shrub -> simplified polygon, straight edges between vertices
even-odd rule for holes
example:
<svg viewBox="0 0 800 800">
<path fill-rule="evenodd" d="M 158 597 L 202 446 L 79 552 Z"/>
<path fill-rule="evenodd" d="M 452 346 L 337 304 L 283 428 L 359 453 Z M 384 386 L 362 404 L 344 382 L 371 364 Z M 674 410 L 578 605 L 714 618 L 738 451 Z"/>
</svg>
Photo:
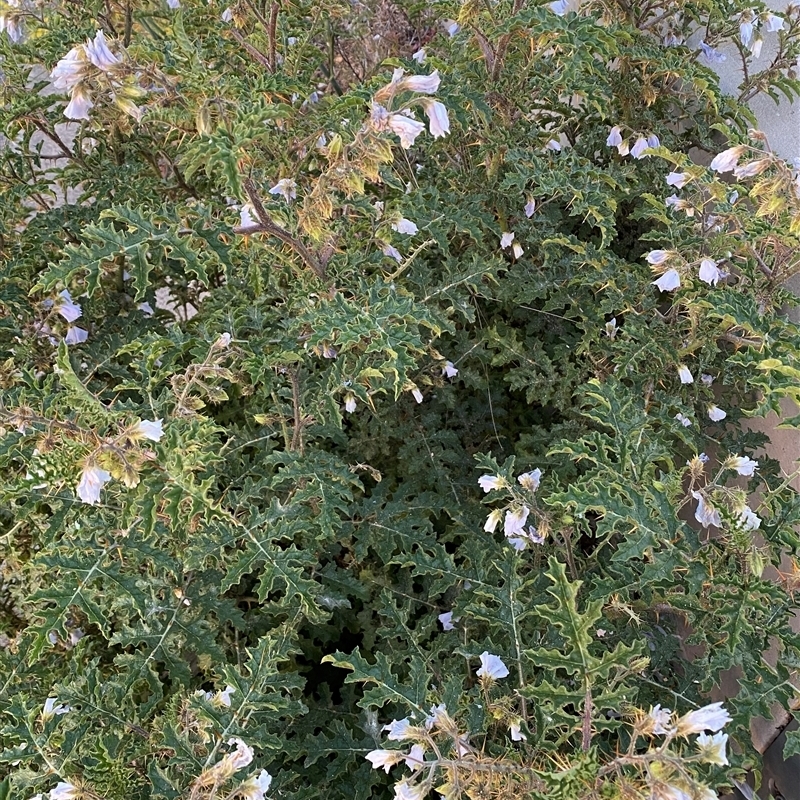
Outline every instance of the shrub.
<svg viewBox="0 0 800 800">
<path fill-rule="evenodd" d="M 760 453 L 767 439 L 741 423 L 797 396 L 799 330 L 781 311 L 794 300 L 781 286 L 799 270 L 800 186 L 797 170 L 774 154 L 743 103 L 759 91 L 795 97 L 799 14 L 773 15 L 760 4 L 588 2 L 575 14 L 564 1 L 408 4 L 216 2 L 6 0 L 2 7 L 3 122 L 0 307 L 2 602 L 0 796 L 70 798 L 368 798 L 394 791 L 398 798 L 605 797 L 704 798 L 758 764 L 749 737 L 749 720 L 789 701 L 800 649 L 787 621 L 797 583 L 799 500 L 775 461 Z M 723 96 L 711 67 L 726 47 L 747 66 L 739 97 Z M 709 697 L 723 670 L 739 669 L 740 692 L 722 708 Z M 762 72 L 752 71 L 763 40 L 776 55 Z M 781 585 L 764 572 L 791 557 Z M 761 655 L 775 641 L 780 654 L 774 668 Z"/>
</svg>

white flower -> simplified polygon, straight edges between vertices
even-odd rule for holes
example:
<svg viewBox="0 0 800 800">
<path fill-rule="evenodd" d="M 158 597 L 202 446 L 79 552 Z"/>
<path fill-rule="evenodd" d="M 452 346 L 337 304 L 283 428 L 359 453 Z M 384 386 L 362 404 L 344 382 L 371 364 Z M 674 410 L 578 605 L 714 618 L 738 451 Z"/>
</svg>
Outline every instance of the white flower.
<svg viewBox="0 0 800 800">
<path fill-rule="evenodd" d="M 61 781 L 48 793 L 50 800 L 76 800 L 80 797 L 81 793 L 72 783 Z"/>
<path fill-rule="evenodd" d="M 98 502 L 102 488 L 111 478 L 110 473 L 103 469 L 95 465 L 85 466 L 83 471 L 76 491 L 78 496 L 84 503 L 95 504 Z"/>
<path fill-rule="evenodd" d="M 554 139 L 550 139 L 545 146 L 546 149 L 556 152 L 560 152 L 562 148 L 561 144 L 558 140 Z"/>
<path fill-rule="evenodd" d="M 402 255 L 396 248 L 389 244 L 385 244 L 382 248 L 382 253 L 386 256 L 392 258 L 398 262 L 398 263 L 402 262 Z"/>
<path fill-rule="evenodd" d="M 257 225 L 258 223 L 254 216 L 255 210 L 251 203 L 248 202 L 243 205 L 240 210 L 240 227 L 249 227 Z"/>
<path fill-rule="evenodd" d="M 512 507 L 506 511 L 504 526 L 504 532 L 507 537 L 518 535 L 524 532 L 524 527 L 529 514 L 531 510 L 525 505 L 518 507 Z"/>
<path fill-rule="evenodd" d="M 269 193 L 273 195 L 282 195 L 287 203 L 296 198 L 296 184 L 293 178 L 282 178 L 274 186 L 269 189 Z"/>
<path fill-rule="evenodd" d="M 514 242 L 512 246 L 512 254 L 515 259 L 519 259 L 524 253 L 524 249 L 518 242 Z"/>
<path fill-rule="evenodd" d="M 451 611 L 438 615 L 438 620 L 441 624 L 444 631 L 449 631 L 454 630 L 453 617 L 453 612 Z"/>
<path fill-rule="evenodd" d="M 675 414 L 675 419 L 679 422 L 685 427 L 688 427 L 692 424 L 691 420 L 681 413 Z"/>
<path fill-rule="evenodd" d="M 726 745 L 728 738 L 727 734 L 720 732 L 712 735 L 701 733 L 698 737 L 696 741 L 700 756 L 702 762 L 724 766 L 729 765 L 726 755 Z"/>
<path fill-rule="evenodd" d="M 549 8 L 558 16 L 564 16 L 568 12 L 569 8 L 569 0 L 556 0 L 549 4 Z"/>
<path fill-rule="evenodd" d="M 411 784 L 404 780 L 394 786 L 396 800 L 423 800 L 429 792 L 429 787 L 425 784 Z"/>
<path fill-rule="evenodd" d="M 89 91 L 80 86 L 74 86 L 70 101 L 65 108 L 63 113 L 66 118 L 73 120 L 90 120 L 89 111 L 94 105 L 90 95 Z"/>
<path fill-rule="evenodd" d="M 703 373 L 701 375 L 701 381 L 704 385 L 709 386 L 713 385 L 714 378 L 711 374 Z"/>
<path fill-rule="evenodd" d="M 660 146 L 660 141 L 659 137 L 655 134 L 650 134 L 647 138 L 647 143 L 650 148 L 655 148 Z"/>
<path fill-rule="evenodd" d="M 673 291 L 680 287 L 680 276 L 676 269 L 673 268 L 664 273 L 660 278 L 652 282 L 661 292 L 669 291 Z"/>
<path fill-rule="evenodd" d="M 231 696 L 236 690 L 234 686 L 227 685 L 224 690 L 218 691 L 211 699 L 212 705 L 219 707 L 231 708 Z"/>
<path fill-rule="evenodd" d="M 708 730 L 717 732 L 733 719 L 719 701 L 684 714 L 677 722 L 677 731 L 679 736 L 686 736 L 696 733 L 702 733 Z"/>
<path fill-rule="evenodd" d="M 640 159 L 645 151 L 650 148 L 646 138 L 642 137 L 639 137 L 631 148 L 630 153 L 633 158 Z"/>
<path fill-rule="evenodd" d="M 506 249 L 511 246 L 516 235 L 512 232 L 503 232 L 501 236 L 500 245 L 502 249 Z"/>
<path fill-rule="evenodd" d="M 387 736 L 388 739 L 394 741 L 401 741 L 412 737 L 413 735 L 412 727 L 407 717 L 401 720 L 394 720 L 389 724 L 384 726 L 382 730 L 388 730 L 389 732 Z"/>
<path fill-rule="evenodd" d="M 103 31 L 98 30 L 93 41 L 88 41 L 84 46 L 86 54 L 92 64 L 99 69 L 106 72 L 119 63 L 119 59 L 111 52 L 106 43 Z"/>
<path fill-rule="evenodd" d="M 484 531 L 491 533 L 495 531 L 502 518 L 503 512 L 497 509 L 491 512 L 484 525 Z"/>
<path fill-rule="evenodd" d="M 425 751 L 423 746 L 419 744 L 413 744 L 409 753 L 405 758 L 405 763 L 408 768 L 414 770 L 418 769 L 423 766 L 425 761 L 424 757 Z"/>
<path fill-rule="evenodd" d="M 666 183 L 677 188 L 682 188 L 687 181 L 689 176 L 685 173 L 672 171 L 666 177 Z"/>
<path fill-rule="evenodd" d="M 743 529 L 747 531 L 751 531 L 756 530 L 760 527 L 761 521 L 760 517 L 748 506 L 745 506 L 739 516 L 739 522 Z"/>
<path fill-rule="evenodd" d="M 533 470 L 533 471 L 519 475 L 517 479 L 519 484 L 530 491 L 535 492 L 539 487 L 542 474 L 541 469 L 537 468 Z"/>
<path fill-rule="evenodd" d="M 230 332 L 224 332 L 218 337 L 213 346 L 214 348 L 219 349 L 223 349 L 227 348 L 230 344 L 232 338 Z"/>
<path fill-rule="evenodd" d="M 60 59 L 49 75 L 52 80 L 53 88 L 62 91 L 70 91 L 84 78 L 86 63 L 83 47 L 75 47 L 70 50 L 67 55 Z"/>
<path fill-rule="evenodd" d="M 431 135 L 435 138 L 443 137 L 450 133 L 450 124 L 447 109 L 441 102 L 428 100 L 424 102 L 423 107 L 429 121 L 429 128 Z"/>
<path fill-rule="evenodd" d="M 750 49 L 754 59 L 760 58 L 761 51 L 763 46 L 763 39 L 759 37 L 755 39 L 751 45 Z"/>
<path fill-rule="evenodd" d="M 734 146 L 718 154 L 710 163 L 710 168 L 717 172 L 724 173 L 732 170 L 737 166 L 739 158 L 742 156 L 746 148 L 743 146 Z"/>
<path fill-rule="evenodd" d="M 426 717 L 424 721 L 424 727 L 427 732 L 436 727 L 445 732 L 454 728 L 454 722 L 447 712 L 446 704 L 442 703 L 431 707 L 431 711 Z"/>
<path fill-rule="evenodd" d="M 527 218 L 531 218 L 535 211 L 536 204 L 535 199 L 530 197 L 524 207 L 524 211 Z"/>
<path fill-rule="evenodd" d="M 224 764 L 225 768 L 221 772 L 231 771 L 227 774 L 232 774 L 242 768 L 249 765 L 252 761 L 254 757 L 254 753 L 253 749 L 237 737 L 232 737 L 228 739 L 227 744 L 235 747 L 235 750 L 226 754 L 218 766 Z"/>
<path fill-rule="evenodd" d="M 717 266 L 716 262 L 711 259 L 706 258 L 701 261 L 699 272 L 699 278 L 708 284 L 716 286 L 719 280 L 723 275 Z"/>
<path fill-rule="evenodd" d="M 769 32 L 776 32 L 784 29 L 784 24 L 785 22 L 784 18 L 770 12 L 766 13 L 764 28 Z"/>
<path fill-rule="evenodd" d="M 653 250 L 648 253 L 646 257 L 647 262 L 652 265 L 660 265 L 666 262 L 672 256 L 672 252 L 670 251 L 658 249 L 659 250 Z"/>
<path fill-rule="evenodd" d="M 5 31 L 10 39 L 13 43 L 19 43 L 24 38 L 24 30 L 21 20 L 17 17 L 9 15 L 0 14 L 0 32 Z M 9 1 L 9 5 L 15 6 L 15 3 Z"/>
<path fill-rule="evenodd" d="M 352 393 L 345 396 L 345 410 L 349 413 L 353 413 L 356 409 L 357 402 L 355 397 Z"/>
<path fill-rule="evenodd" d="M 719 512 L 714 506 L 707 502 L 704 496 L 700 493 L 696 491 L 691 491 L 692 497 L 696 499 L 698 503 L 695 513 L 695 519 L 705 528 L 713 526 L 720 528 L 722 523 Z"/>
<path fill-rule="evenodd" d="M 709 45 L 702 40 L 699 45 L 706 59 L 711 63 L 722 63 L 726 61 L 727 56 Z"/>
<path fill-rule="evenodd" d="M 725 463 L 725 467 L 727 468 L 736 470 L 739 475 L 746 476 L 752 476 L 760 463 L 745 456 L 730 456 Z"/>
<path fill-rule="evenodd" d="M 394 113 L 389 116 L 387 122 L 388 126 L 400 139 L 401 148 L 408 149 L 413 145 L 417 136 L 425 130 L 424 124 L 405 115 L 398 113 Z"/>
<path fill-rule="evenodd" d="M 528 543 L 527 537 L 513 536 L 508 537 L 508 541 L 514 548 L 518 553 L 527 548 Z"/>
<path fill-rule="evenodd" d="M 437 69 L 428 76 L 418 75 L 413 75 L 403 78 L 399 84 L 399 88 L 419 93 L 429 94 L 433 94 L 438 90 L 441 80 Z"/>
<path fill-rule="evenodd" d="M 478 677 L 485 677 L 491 680 L 497 680 L 506 677 L 510 672 L 500 657 L 489 653 L 488 651 L 484 651 L 480 656 L 481 666 L 477 671 Z"/>
<path fill-rule="evenodd" d="M 56 715 L 62 715 L 68 713 L 71 709 L 69 705 L 58 704 L 58 699 L 55 697 L 48 697 L 45 702 L 42 713 L 42 718 L 47 721 Z"/>
<path fill-rule="evenodd" d="M 371 762 L 373 770 L 383 767 L 387 775 L 393 766 L 404 760 L 404 754 L 400 751 L 393 751 L 380 749 L 376 749 L 368 753 L 365 758 Z"/>
<path fill-rule="evenodd" d="M 426 56 L 426 52 L 424 48 L 421 48 L 412 54 L 411 58 L 419 64 L 424 63 Z"/>
<path fill-rule="evenodd" d="M 679 377 L 682 384 L 690 384 L 694 382 L 694 379 L 690 370 L 684 365 L 679 365 L 678 370 Z"/>
<path fill-rule="evenodd" d="M 414 222 L 403 217 L 402 216 L 399 220 L 391 225 L 392 229 L 399 233 L 411 235 L 418 233 L 418 227 Z"/>
<path fill-rule="evenodd" d="M 619 146 L 622 142 L 621 130 L 620 126 L 615 126 L 611 128 L 609 135 L 606 140 L 606 146 Z"/>
<path fill-rule="evenodd" d="M 150 317 L 154 315 L 155 311 L 149 303 L 145 301 L 137 305 L 137 310 L 142 311 L 145 316 Z"/>
<path fill-rule="evenodd" d="M 630 151 L 630 147 L 627 140 L 623 140 L 617 147 L 619 155 L 624 156 L 628 155 Z"/>
<path fill-rule="evenodd" d="M 452 361 L 447 360 L 442 368 L 442 375 L 448 378 L 452 378 L 458 375 L 459 371 L 455 366 Z"/>
<path fill-rule="evenodd" d="M 604 329 L 605 334 L 611 339 L 615 339 L 618 331 L 618 326 L 616 317 L 614 317 L 605 324 Z"/>
<path fill-rule="evenodd" d="M 758 159 L 743 165 L 735 167 L 734 172 L 734 176 L 738 179 L 756 176 L 765 170 L 770 164 L 770 159 L 764 158 L 766 159 Z"/>
<path fill-rule="evenodd" d="M 442 24 L 449 37 L 453 37 L 458 33 L 460 29 L 460 25 L 455 21 L 451 19 L 446 19 L 442 21 Z"/>
<path fill-rule="evenodd" d="M 482 475 L 478 480 L 479 485 L 484 491 L 486 493 L 493 490 L 498 490 L 506 486 L 506 482 L 504 478 L 500 476 L 486 475 Z"/>
<path fill-rule="evenodd" d="M 73 322 L 81 316 L 82 312 L 80 304 L 74 303 L 72 299 L 69 291 L 65 289 L 58 295 L 63 299 L 58 303 L 57 310 L 60 315 L 69 322 Z"/>
<path fill-rule="evenodd" d="M 180 0 L 166 0 L 168 7 L 173 10 L 180 8 Z"/>
<path fill-rule="evenodd" d="M 230 23 L 233 18 L 233 12 L 231 7 L 227 7 L 221 15 L 222 22 Z"/>
<path fill-rule="evenodd" d="M 660 704 L 651 708 L 648 714 L 649 719 L 652 726 L 651 732 L 655 735 L 665 735 L 669 733 L 671 728 L 671 720 L 672 712 L 668 709 L 662 709 Z"/>
<path fill-rule="evenodd" d="M 145 420 L 138 423 L 136 430 L 137 435 L 158 443 L 163 435 L 163 423 L 162 418 L 154 421 L 149 421 Z"/>
<path fill-rule="evenodd" d="M 248 800 L 264 800 L 265 793 L 269 790 L 272 782 L 272 776 L 263 768 L 258 776 L 252 776 L 238 788 L 238 793 Z"/>
<path fill-rule="evenodd" d="M 527 740 L 527 736 L 521 732 L 521 721 L 519 720 L 510 725 L 510 734 L 512 741 L 522 741 Z"/>
<path fill-rule="evenodd" d="M 727 413 L 716 405 L 712 404 L 708 406 L 707 412 L 709 419 L 715 422 L 718 422 L 726 418 Z"/>
<path fill-rule="evenodd" d="M 423 402 L 424 398 L 420 390 L 416 386 L 410 391 L 415 400 L 417 404 L 421 404 Z"/>
</svg>

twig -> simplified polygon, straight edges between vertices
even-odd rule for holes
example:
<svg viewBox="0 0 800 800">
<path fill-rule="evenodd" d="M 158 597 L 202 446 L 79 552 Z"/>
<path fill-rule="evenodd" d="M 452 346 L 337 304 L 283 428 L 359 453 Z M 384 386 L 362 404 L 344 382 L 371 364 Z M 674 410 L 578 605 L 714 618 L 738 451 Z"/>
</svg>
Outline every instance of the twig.
<svg viewBox="0 0 800 800">
<path fill-rule="evenodd" d="M 592 736 L 592 725 L 591 721 L 593 710 L 593 700 L 590 686 L 587 686 L 584 701 L 584 709 L 582 731 L 582 751 L 587 753 L 590 748 Z"/>
<path fill-rule="evenodd" d="M 289 376 L 292 388 L 292 392 L 294 423 L 294 427 L 290 449 L 303 455 L 304 447 L 302 432 L 303 424 L 300 402 L 300 392 L 298 372 L 296 369 L 290 371 Z"/>
<path fill-rule="evenodd" d="M 231 27 L 229 31 L 231 34 L 251 56 L 251 57 L 271 72 L 272 71 L 268 57 L 266 56 L 248 42 L 245 39 L 236 29 Z"/>
</svg>

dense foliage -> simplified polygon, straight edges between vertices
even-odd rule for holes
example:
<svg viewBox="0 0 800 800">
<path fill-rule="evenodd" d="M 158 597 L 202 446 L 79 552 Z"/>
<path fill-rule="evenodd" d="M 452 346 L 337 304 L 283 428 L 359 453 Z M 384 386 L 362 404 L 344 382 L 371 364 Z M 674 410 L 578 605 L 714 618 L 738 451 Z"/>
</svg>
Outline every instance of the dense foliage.
<svg viewBox="0 0 800 800">
<path fill-rule="evenodd" d="M 791 700 L 800 644 L 788 625 L 799 566 L 776 583 L 764 570 L 799 552 L 800 500 L 745 420 L 798 395 L 800 331 L 782 312 L 795 300 L 781 288 L 799 270 L 800 178 L 769 146 L 743 103 L 760 91 L 795 97 L 800 11 L 779 16 L 744 0 L 587 0 L 577 12 L 564 1 L 500 0 L 372 5 L 342 0 L 180 0 L 7 0 L 0 2 L 4 148 L 0 152 L 0 526 L 3 548 L 0 594 L 0 797 L 103 798 L 316 798 L 423 797 L 704 798 L 758 764 L 748 734 L 751 719 Z M 725 55 L 745 64 L 740 97 L 723 96 L 711 66 Z M 740 693 L 720 709 L 710 695 L 724 670 L 738 669 Z M 776 668 L 761 655 L 771 645 L 779 650 Z"/>
</svg>

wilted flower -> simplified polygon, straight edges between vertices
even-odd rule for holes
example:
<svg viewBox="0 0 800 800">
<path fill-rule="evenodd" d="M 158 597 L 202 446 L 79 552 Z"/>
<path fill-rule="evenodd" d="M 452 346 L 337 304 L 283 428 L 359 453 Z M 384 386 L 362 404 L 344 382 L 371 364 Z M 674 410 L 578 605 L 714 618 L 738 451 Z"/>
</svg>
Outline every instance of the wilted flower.
<svg viewBox="0 0 800 800">
<path fill-rule="evenodd" d="M 484 651 L 480 656 L 481 666 L 477 671 L 478 677 L 485 677 L 490 680 L 497 680 L 506 677 L 510 672 L 500 657 L 489 653 L 488 651 Z"/>
<path fill-rule="evenodd" d="M 675 419 L 679 422 L 685 427 L 689 427 L 692 423 L 690 419 L 681 413 L 675 414 Z"/>
<path fill-rule="evenodd" d="M 96 465 L 89 465 L 84 467 L 76 492 L 78 496 L 84 503 L 95 504 L 99 501 L 100 493 L 103 487 L 111 478 L 111 474 L 105 470 Z"/>
<path fill-rule="evenodd" d="M 227 348 L 230 344 L 232 338 L 230 332 L 224 332 L 218 337 L 213 346 L 216 349 L 223 349 Z"/>
<path fill-rule="evenodd" d="M 728 58 L 725 54 L 714 48 L 703 41 L 700 41 L 699 45 L 704 56 L 711 63 L 723 63 Z"/>
<path fill-rule="evenodd" d="M 512 254 L 515 259 L 519 259 L 524 253 L 524 249 L 518 242 L 514 242 L 512 246 Z"/>
<path fill-rule="evenodd" d="M 519 484 L 530 491 L 535 492 L 539 487 L 542 474 L 541 469 L 537 468 L 533 470 L 533 471 L 519 475 L 517 479 Z"/>
<path fill-rule="evenodd" d="M 269 193 L 273 195 L 282 195 L 287 203 L 296 198 L 296 182 L 291 178 L 282 178 L 274 186 L 269 189 Z"/>
<path fill-rule="evenodd" d="M 712 735 L 704 733 L 699 734 L 696 743 L 698 748 L 701 761 L 707 763 L 725 766 L 729 765 L 726 755 L 726 745 L 728 738 L 727 734 L 720 732 Z"/>
<path fill-rule="evenodd" d="M 239 787 L 238 792 L 240 795 L 248 800 L 264 800 L 265 793 L 269 790 L 272 782 L 272 776 L 263 768 L 257 776 L 252 776 Z"/>
<path fill-rule="evenodd" d="M 357 402 L 355 397 L 352 393 L 348 393 L 345 398 L 345 410 L 349 413 L 353 413 L 356 409 Z"/>
<path fill-rule="evenodd" d="M 690 384 L 694 382 L 694 379 L 690 370 L 686 366 L 681 364 L 678 368 L 678 372 L 680 380 L 682 384 Z"/>
<path fill-rule="evenodd" d="M 726 461 L 724 465 L 726 468 L 736 470 L 739 475 L 746 476 L 752 476 L 760 463 L 745 456 L 731 456 Z"/>
<path fill-rule="evenodd" d="M 738 179 L 749 177 L 753 177 L 759 174 L 769 167 L 770 163 L 770 159 L 767 158 L 763 159 L 758 159 L 743 165 L 734 168 L 734 176 Z"/>
<path fill-rule="evenodd" d="M 666 183 L 677 188 L 682 188 L 690 177 L 685 173 L 672 171 L 666 177 Z"/>
<path fill-rule="evenodd" d="M 61 299 L 57 306 L 57 310 L 60 315 L 69 322 L 73 322 L 82 315 L 82 310 L 80 304 L 74 303 L 72 299 L 69 291 L 65 289 L 59 293 Z"/>
<path fill-rule="evenodd" d="M 484 531 L 491 533 L 493 533 L 496 529 L 503 516 L 503 512 L 499 509 L 495 509 L 489 515 L 484 525 Z"/>
<path fill-rule="evenodd" d="M 58 704 L 58 699 L 54 697 L 48 697 L 45 702 L 42 713 L 42 717 L 45 721 L 50 719 L 56 715 L 62 715 L 68 713 L 71 709 L 69 705 Z"/>
<path fill-rule="evenodd" d="M 77 800 L 81 795 L 80 790 L 70 782 L 60 781 L 48 794 L 49 800 Z"/>
<path fill-rule="evenodd" d="M 524 207 L 524 211 L 527 218 L 531 218 L 535 211 L 536 204 L 535 199 L 530 197 Z"/>
<path fill-rule="evenodd" d="M 423 402 L 424 398 L 420 390 L 416 386 L 411 389 L 411 393 L 415 400 L 417 404 L 421 404 Z"/>
<path fill-rule="evenodd" d="M 635 143 L 631 148 L 630 153 L 633 158 L 639 159 L 650 146 L 648 143 L 646 138 L 642 137 L 638 137 Z"/>
<path fill-rule="evenodd" d="M 98 30 L 93 41 L 87 41 L 84 47 L 87 56 L 92 64 L 99 69 L 106 72 L 119 63 L 119 59 L 112 53 L 108 47 L 102 30 Z"/>
<path fill-rule="evenodd" d="M 618 326 L 616 317 L 614 317 L 604 325 L 604 330 L 606 335 L 611 339 L 615 339 L 618 331 Z"/>
<path fill-rule="evenodd" d="M 410 738 L 414 735 L 414 730 L 408 719 L 407 717 L 401 720 L 391 720 L 393 721 L 381 729 L 389 731 L 387 738 L 393 741 L 401 741 Z"/>
<path fill-rule="evenodd" d="M 162 418 L 154 421 L 149 421 L 145 420 L 138 423 L 135 433 L 139 436 L 156 442 L 160 441 L 160 440 L 163 435 L 163 423 Z"/>
<path fill-rule="evenodd" d="M 72 120 L 90 120 L 89 111 L 94 105 L 88 90 L 81 86 L 74 86 L 70 101 L 64 110 L 64 116 Z"/>
<path fill-rule="evenodd" d="M 717 732 L 733 719 L 719 701 L 696 710 L 690 711 L 677 720 L 677 733 L 681 736 L 686 736 L 697 733 L 702 733 L 708 730 Z"/>
<path fill-rule="evenodd" d="M 522 741 L 527 740 L 527 736 L 521 731 L 521 726 L 522 720 L 517 720 L 510 725 L 510 734 L 512 741 Z"/>
<path fill-rule="evenodd" d="M 692 497 L 696 499 L 698 504 L 695 513 L 695 519 L 705 528 L 712 526 L 720 528 L 722 524 L 719 512 L 711 503 L 707 502 L 705 498 L 700 492 L 692 491 Z"/>
<path fill-rule="evenodd" d="M 525 524 L 531 510 L 525 505 L 510 508 L 506 512 L 504 524 L 504 534 L 508 537 L 523 533 Z"/>
<path fill-rule="evenodd" d="M 449 611 L 438 615 L 438 620 L 441 624 L 444 631 L 449 631 L 454 630 L 453 617 L 453 612 Z"/>
<path fill-rule="evenodd" d="M 402 255 L 396 248 L 389 244 L 384 244 L 382 248 L 382 253 L 386 256 L 392 258 L 398 262 L 398 263 L 402 262 Z"/>
<path fill-rule="evenodd" d="M 403 217 L 402 217 L 396 222 L 392 223 L 391 227 L 395 231 L 402 234 L 415 235 L 418 231 L 418 227 L 414 222 Z"/>
<path fill-rule="evenodd" d="M 606 140 L 606 146 L 619 146 L 622 142 L 621 130 L 620 126 L 615 126 L 611 128 L 609 135 Z"/>
<path fill-rule="evenodd" d="M 409 149 L 413 144 L 418 135 L 425 130 L 424 124 L 401 113 L 390 114 L 387 123 L 389 128 L 399 137 L 401 146 L 405 149 Z"/>
<path fill-rule="evenodd" d="M 737 166 L 739 158 L 745 153 L 746 147 L 739 145 L 727 149 L 718 154 L 711 162 L 710 167 L 714 171 L 722 173 L 733 170 Z"/>
<path fill-rule="evenodd" d="M 71 91 L 83 78 L 85 74 L 86 64 L 84 48 L 81 46 L 72 48 L 67 54 L 59 60 L 51 72 L 50 77 L 52 81 L 53 88 L 62 91 Z"/>
<path fill-rule="evenodd" d="M 707 411 L 708 417 L 714 422 L 718 422 L 726 418 L 727 413 L 716 405 L 714 404 L 709 404 Z"/>
<path fill-rule="evenodd" d="M 680 287 L 680 276 L 676 269 L 672 268 L 667 271 L 658 279 L 652 282 L 661 292 L 669 291 L 673 291 Z"/>
<path fill-rule="evenodd" d="M 709 386 L 713 384 L 714 378 L 712 375 L 705 373 L 701 373 L 701 381 L 704 385 Z"/>
<path fill-rule="evenodd" d="M 512 232 L 503 232 L 501 236 L 500 245 L 502 249 L 506 249 L 511 246 L 516 235 Z"/>
<path fill-rule="evenodd" d="M 428 94 L 433 94 L 438 90 L 441 80 L 437 69 L 429 75 L 412 75 L 407 77 L 403 77 L 398 83 L 398 89 L 403 91 L 403 89 L 419 93 Z"/>
<path fill-rule="evenodd" d="M 668 709 L 664 709 L 658 704 L 650 709 L 646 718 L 648 733 L 655 735 L 667 735 L 671 729 L 671 723 L 672 711 Z"/>
<path fill-rule="evenodd" d="M 556 0 L 549 4 L 549 8 L 558 16 L 564 16 L 568 12 L 569 8 L 569 0 Z"/>
<path fill-rule="evenodd" d="M 379 749 L 371 751 L 364 757 L 371 762 L 373 770 L 383 767 L 387 775 L 393 766 L 403 761 L 405 755 L 400 751 L 394 751 Z"/>
<path fill-rule="evenodd" d="M 443 137 L 450 133 L 450 124 L 447 109 L 441 102 L 429 100 L 423 101 L 423 107 L 429 121 L 429 128 L 431 135 L 435 138 Z"/>
<path fill-rule="evenodd" d="M 716 262 L 711 259 L 706 258 L 701 261 L 699 272 L 699 279 L 711 285 L 716 286 L 719 280 L 723 275 L 717 266 Z"/>
<path fill-rule="evenodd" d="M 219 691 L 214 694 L 211 699 L 211 704 L 217 707 L 231 708 L 231 696 L 236 690 L 234 686 L 227 685 L 224 690 Z"/>
<path fill-rule="evenodd" d="M 484 475 L 477 480 L 480 486 L 486 494 L 490 491 L 500 489 L 506 486 L 506 482 L 504 478 L 500 476 Z"/>
<path fill-rule="evenodd" d="M 423 746 L 419 744 L 414 744 L 411 748 L 409 753 L 404 759 L 406 766 L 410 769 L 415 770 L 420 768 L 424 764 L 425 760 L 424 758 L 425 750 Z"/>
<path fill-rule="evenodd" d="M 442 368 L 442 375 L 448 378 L 452 378 L 458 375 L 459 370 L 455 366 L 452 361 L 447 360 Z"/>
<path fill-rule="evenodd" d="M 14 43 L 19 43 L 24 38 L 24 31 L 21 19 L 15 15 L 7 14 L 0 14 L 0 32 L 6 32 L 10 40 Z M 14 2 L 9 2 L 9 5 L 15 6 Z"/>
<path fill-rule="evenodd" d="M 426 52 L 424 48 L 421 48 L 412 54 L 411 58 L 419 64 L 424 63 L 426 56 Z"/>
</svg>

